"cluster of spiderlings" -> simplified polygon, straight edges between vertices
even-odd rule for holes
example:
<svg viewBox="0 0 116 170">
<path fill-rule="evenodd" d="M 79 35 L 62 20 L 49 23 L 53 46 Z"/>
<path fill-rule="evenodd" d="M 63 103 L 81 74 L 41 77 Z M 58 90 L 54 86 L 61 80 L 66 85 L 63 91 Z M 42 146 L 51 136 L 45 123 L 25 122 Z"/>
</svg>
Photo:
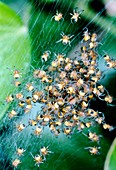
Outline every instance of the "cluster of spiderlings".
<svg viewBox="0 0 116 170">
<path fill-rule="evenodd" d="M 66 57 L 66 54 L 57 54 L 56 58 L 46 70 L 42 70 L 38 69 L 33 71 L 34 82 L 41 82 L 43 89 L 39 90 L 36 84 L 36 88 L 34 83 L 30 82 L 26 84 L 26 89 L 28 92 L 28 94 L 21 92 L 14 95 L 9 95 L 6 99 L 7 102 L 16 102 L 18 103 L 17 107 L 9 112 L 8 117 L 13 120 L 17 115 L 21 108 L 25 114 L 30 114 L 33 107 L 36 103 L 42 103 L 41 112 L 36 115 L 34 119 L 29 119 L 27 127 L 23 122 L 16 125 L 17 134 L 22 132 L 26 128 L 30 126 L 34 127 L 33 134 L 37 137 L 41 135 L 44 127 L 47 126 L 54 135 L 58 136 L 61 132 L 68 136 L 72 134 L 76 130 L 83 133 L 84 128 L 88 129 L 88 134 L 83 134 L 90 140 L 99 144 L 100 136 L 94 132 L 90 132 L 89 129 L 91 126 L 95 126 L 97 123 L 102 125 L 104 129 L 112 130 L 113 127 L 105 122 L 105 118 L 103 113 L 94 110 L 90 108 L 90 102 L 95 96 L 107 102 L 108 103 L 112 103 L 113 99 L 108 93 L 106 89 L 101 85 L 99 83 L 100 78 L 102 77 L 102 73 L 98 70 L 98 63 L 97 59 L 98 55 L 96 51 L 96 48 L 98 44 L 97 39 L 97 33 L 90 34 L 87 29 L 84 33 L 83 41 L 85 42 L 85 46 L 82 46 L 76 57 L 71 57 L 73 58 Z M 46 155 L 51 152 L 47 148 L 43 147 L 38 155 L 34 156 L 31 154 L 35 161 L 38 166 L 46 160 Z M 56 43 L 60 42 L 64 45 L 70 44 L 70 40 L 74 35 L 70 36 L 63 33 L 61 33 L 62 38 Z M 108 68 L 113 68 L 116 66 L 115 61 L 111 60 L 109 56 L 106 55 L 104 58 L 109 65 Z M 90 153 L 94 155 L 99 154 L 100 146 L 96 146 L 92 147 L 88 147 Z M 71 22 L 77 22 L 80 15 L 82 11 L 80 12 L 72 11 L 75 12 L 71 16 Z M 21 74 L 18 70 L 14 70 L 14 78 L 15 82 L 19 82 L 18 85 L 15 83 L 16 87 L 20 85 L 19 79 Z M 51 54 L 49 50 L 44 52 L 41 58 L 43 62 L 47 61 Z M 63 18 L 62 14 L 57 12 L 54 17 L 55 21 L 59 21 Z M 12 163 L 13 166 L 16 167 L 21 163 L 17 157 Z M 24 150 L 20 153 L 23 154 Z"/>
<path fill-rule="evenodd" d="M 107 92 L 103 86 L 98 83 L 102 75 L 102 73 L 98 70 L 97 55 L 96 51 L 95 51 L 97 36 L 94 32 L 91 37 L 87 30 L 84 34 L 84 41 L 88 41 L 86 45 L 81 47 L 81 52 L 78 56 L 74 58 L 70 58 L 66 57 L 62 54 L 58 54 L 56 60 L 54 60 L 46 71 L 40 70 L 34 70 L 34 76 L 36 79 L 40 79 L 42 83 L 44 83 L 44 92 L 38 91 L 34 91 L 32 95 L 32 100 L 35 102 L 39 102 L 43 103 L 42 109 L 44 114 L 37 116 L 37 120 L 40 121 L 42 126 L 49 125 L 50 130 L 57 136 L 61 131 L 67 135 L 71 134 L 75 127 L 80 131 L 86 127 L 88 128 L 94 124 L 94 121 L 102 124 L 105 129 L 110 129 L 113 127 L 107 124 L 106 125 L 104 118 L 103 113 L 100 113 L 91 109 L 89 104 L 92 98 L 96 96 L 100 98 L 108 103 L 111 103 L 113 99 Z M 95 45 L 90 45 L 93 43 Z"/>
<path fill-rule="evenodd" d="M 36 165 L 39 167 L 40 164 L 45 162 L 46 160 L 46 156 L 50 154 L 51 153 L 53 153 L 48 149 L 48 145 L 47 147 L 44 146 L 40 148 L 40 153 L 35 155 L 34 157 L 32 153 L 30 153 L 33 158 L 35 162 L 35 166 Z M 26 151 L 22 148 L 17 148 L 16 153 L 18 158 L 17 158 L 12 161 L 12 166 L 15 168 L 17 168 L 20 163 L 21 165 L 21 162 L 19 158 L 20 157 L 24 155 L 22 154 Z"/>
<path fill-rule="evenodd" d="M 39 136 L 42 132 L 44 126 L 49 126 L 49 129 L 57 136 L 61 132 L 67 135 L 73 134 L 74 129 L 77 129 L 77 131 L 81 131 L 85 128 L 88 128 L 92 126 L 97 122 L 98 124 L 102 124 L 104 129 L 109 129 L 110 131 L 113 127 L 105 123 L 104 117 L 103 113 L 91 109 L 89 104 L 91 100 L 96 96 L 100 98 L 108 103 L 111 103 L 113 99 L 107 92 L 103 86 L 99 84 L 100 76 L 101 78 L 102 74 L 98 69 L 97 56 L 96 50 L 95 52 L 96 45 L 90 45 L 91 43 L 96 44 L 97 36 L 94 32 L 91 37 L 87 30 L 84 34 L 83 40 L 87 42 L 86 46 L 82 46 L 80 51 L 75 58 L 69 58 L 62 54 L 58 54 L 55 60 L 54 60 L 46 71 L 38 69 L 33 72 L 34 79 L 38 81 L 38 78 L 44 85 L 44 89 L 40 91 L 36 89 L 32 83 L 26 84 L 26 88 L 29 92 L 29 96 L 24 96 L 23 93 L 18 93 L 14 96 L 18 101 L 18 107 L 22 108 L 25 113 L 29 113 L 33 107 L 34 103 L 42 103 L 42 110 L 40 114 L 38 114 L 34 120 L 28 119 L 29 126 L 35 126 L 34 135 Z M 99 141 L 99 137 L 94 133 L 88 133 L 88 138 L 93 141 Z M 20 132 L 24 130 L 26 126 L 22 122 L 21 124 L 16 125 L 17 131 Z M 10 119 L 11 119 L 17 115 L 17 112 L 13 109 L 8 115 Z M 14 97 L 11 95 L 6 98 L 7 102 L 13 101 Z M 48 50 L 44 55 L 44 56 L 52 54 Z"/>
</svg>

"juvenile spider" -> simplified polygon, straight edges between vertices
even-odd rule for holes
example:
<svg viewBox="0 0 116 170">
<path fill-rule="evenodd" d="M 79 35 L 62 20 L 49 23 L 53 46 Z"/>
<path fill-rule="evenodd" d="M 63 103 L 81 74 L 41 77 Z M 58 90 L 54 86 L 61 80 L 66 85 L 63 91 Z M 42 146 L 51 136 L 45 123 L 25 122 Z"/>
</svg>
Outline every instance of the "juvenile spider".
<svg viewBox="0 0 116 170">
<path fill-rule="evenodd" d="M 71 23 L 72 23 L 74 22 L 72 21 L 77 22 L 80 17 L 80 15 L 82 12 L 81 11 L 79 12 L 80 11 L 76 12 L 76 10 L 73 10 L 73 13 L 70 13 L 71 17 L 72 15 L 71 19 Z"/>
<path fill-rule="evenodd" d="M 13 74 L 15 79 L 21 78 L 20 77 L 20 72 L 18 70 L 14 70 L 14 73 Z"/>
<path fill-rule="evenodd" d="M 90 42 L 89 45 L 90 50 L 91 49 L 96 48 L 98 44 L 96 43 L 98 42 Z"/>
<path fill-rule="evenodd" d="M 45 146 L 41 148 L 40 151 L 43 156 L 45 156 L 49 154 L 49 153 L 53 153 L 50 151 L 49 152 L 48 145 L 46 148 Z"/>
<path fill-rule="evenodd" d="M 16 126 L 16 127 L 19 132 L 23 130 L 25 127 L 25 125 L 20 123 L 20 124 Z"/>
<path fill-rule="evenodd" d="M 21 82 L 19 81 L 15 81 L 14 83 L 16 87 L 19 87 L 21 84 Z"/>
<path fill-rule="evenodd" d="M 36 127 L 35 132 L 34 130 L 34 134 L 37 136 L 40 135 L 41 131 L 42 133 L 42 128 L 40 127 Z"/>
<path fill-rule="evenodd" d="M 26 87 L 28 91 L 32 91 L 34 88 L 32 84 L 30 83 L 25 85 L 27 86 Z"/>
<path fill-rule="evenodd" d="M 71 46 L 70 41 L 70 39 L 75 35 L 71 35 L 71 37 L 69 33 L 69 35 L 66 35 L 62 32 L 60 35 L 63 37 L 55 43 L 57 43 L 62 42 L 64 46 L 65 45 L 69 44 L 69 46 Z"/>
<path fill-rule="evenodd" d="M 91 37 L 91 42 L 96 42 L 97 38 L 97 34 L 95 33 L 93 33 Z"/>
<path fill-rule="evenodd" d="M 109 125 L 110 124 L 103 123 L 103 127 L 104 129 L 108 129 L 109 131 L 113 130 L 113 126 Z"/>
<path fill-rule="evenodd" d="M 35 120 L 31 120 L 31 118 L 29 121 L 29 125 L 34 126 L 38 125 L 37 124 L 37 121 Z"/>
<path fill-rule="evenodd" d="M 12 95 L 10 95 L 6 97 L 6 102 L 8 102 L 8 103 L 13 101 L 14 100 L 14 96 Z"/>
<path fill-rule="evenodd" d="M 107 95 L 104 100 L 109 103 L 112 103 L 113 100 L 112 96 L 108 95 Z"/>
<path fill-rule="evenodd" d="M 46 62 L 47 61 L 49 56 L 51 53 L 50 51 L 45 51 L 41 57 L 42 59 L 42 61 Z"/>
<path fill-rule="evenodd" d="M 110 61 L 111 60 L 109 55 L 105 54 L 103 57 L 105 61 Z"/>
<path fill-rule="evenodd" d="M 23 94 L 22 93 L 18 93 L 15 95 L 18 100 L 19 98 L 19 100 L 23 98 Z"/>
<path fill-rule="evenodd" d="M 104 117 L 99 117 L 94 120 L 99 124 L 102 124 L 104 120 Z"/>
<path fill-rule="evenodd" d="M 23 153 L 26 151 L 22 148 L 17 148 L 17 155 L 19 156 L 23 156 Z"/>
<path fill-rule="evenodd" d="M 90 146 L 89 151 L 92 155 L 96 155 L 100 153 L 99 152 L 100 147 L 91 147 Z"/>
<path fill-rule="evenodd" d="M 43 162 L 44 160 L 41 155 L 37 154 L 38 155 L 33 156 L 31 152 L 31 155 L 36 163 L 34 164 L 37 165 L 39 167 L 41 163 L 45 163 Z"/>
<path fill-rule="evenodd" d="M 71 129 L 68 127 L 64 129 L 64 134 L 68 135 L 71 134 Z"/>
<path fill-rule="evenodd" d="M 116 61 L 110 60 L 111 61 L 107 61 L 106 64 L 107 68 L 114 68 L 115 70 L 116 65 Z"/>
<path fill-rule="evenodd" d="M 88 137 L 91 141 L 95 142 L 99 142 L 99 136 L 95 133 L 89 132 Z"/>
<path fill-rule="evenodd" d="M 88 41 L 90 38 L 90 33 L 88 32 L 88 28 L 84 33 L 84 38 L 83 39 L 84 41 Z"/>
<path fill-rule="evenodd" d="M 10 119 L 17 115 L 17 112 L 14 110 L 13 110 L 8 114 L 10 115 L 8 115 Z"/>
<path fill-rule="evenodd" d="M 23 100 L 21 100 L 18 105 L 21 107 L 24 107 L 25 103 L 25 101 Z"/>
<path fill-rule="evenodd" d="M 16 168 L 17 168 L 17 166 L 21 163 L 19 159 L 15 159 L 12 163 L 13 167 Z"/>
<path fill-rule="evenodd" d="M 99 151 L 100 147 L 88 147 L 84 149 L 89 149 L 89 151 L 91 154 L 92 155 L 98 155 L 99 153 Z"/>
<path fill-rule="evenodd" d="M 63 17 L 62 13 L 58 13 L 58 11 L 56 11 L 56 15 L 53 16 L 52 19 L 54 18 L 54 20 L 58 22 L 63 19 Z"/>
</svg>

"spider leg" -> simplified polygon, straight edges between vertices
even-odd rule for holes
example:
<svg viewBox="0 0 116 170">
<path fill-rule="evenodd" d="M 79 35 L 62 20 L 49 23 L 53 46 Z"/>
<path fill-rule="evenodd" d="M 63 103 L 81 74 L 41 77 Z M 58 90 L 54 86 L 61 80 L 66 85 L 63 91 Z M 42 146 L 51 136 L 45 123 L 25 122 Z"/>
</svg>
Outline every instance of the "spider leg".
<svg viewBox="0 0 116 170">
<path fill-rule="evenodd" d="M 57 41 L 55 42 L 58 43 L 62 41 L 62 39 L 61 39 Z"/>
</svg>

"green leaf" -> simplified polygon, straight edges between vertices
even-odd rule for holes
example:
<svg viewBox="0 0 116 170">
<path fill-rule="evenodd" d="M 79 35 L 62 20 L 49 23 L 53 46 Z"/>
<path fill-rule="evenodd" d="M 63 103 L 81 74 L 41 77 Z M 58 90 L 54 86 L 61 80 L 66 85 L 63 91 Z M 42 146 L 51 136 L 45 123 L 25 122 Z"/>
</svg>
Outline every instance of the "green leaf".
<svg viewBox="0 0 116 170">
<path fill-rule="evenodd" d="M 24 26 L 19 16 L 11 9 L 7 6 L 1 2 L 0 3 L 0 119 L 2 118 L 5 113 L 6 110 L 8 106 L 9 105 L 5 106 L 4 104 L 6 96 L 13 93 L 14 89 L 15 90 L 13 82 L 13 76 L 11 75 L 15 69 L 16 69 L 22 72 L 22 74 L 25 74 L 28 67 L 30 63 L 30 40 L 28 34 L 28 30 L 26 26 Z"/>
<path fill-rule="evenodd" d="M 115 138 L 111 146 L 107 155 L 105 163 L 104 170 L 115 170 L 116 168 L 116 138 Z"/>
</svg>

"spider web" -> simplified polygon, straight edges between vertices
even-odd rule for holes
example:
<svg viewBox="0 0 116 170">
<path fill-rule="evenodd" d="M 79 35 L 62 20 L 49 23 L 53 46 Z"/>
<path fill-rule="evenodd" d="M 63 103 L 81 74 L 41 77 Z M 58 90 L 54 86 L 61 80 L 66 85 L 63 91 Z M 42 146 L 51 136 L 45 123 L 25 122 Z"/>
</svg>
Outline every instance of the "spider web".
<svg viewBox="0 0 116 170">
<path fill-rule="evenodd" d="M 84 19 L 79 21 L 79 25 L 77 24 L 73 24 L 66 20 L 69 20 L 69 13 L 72 13 L 71 8 L 73 5 L 72 1 L 68 1 L 67 9 L 65 6 L 63 1 L 57 0 L 54 4 L 53 2 L 52 8 L 49 8 L 51 4 L 46 1 L 43 3 L 36 1 L 34 3 L 35 8 L 32 8 L 30 14 L 24 12 L 26 11 L 30 11 L 31 3 L 23 0 L 19 2 L 15 1 L 8 2 L 4 0 L 3 2 L 8 3 L 8 5 L 15 9 L 18 15 L 22 17 L 25 24 L 29 23 L 29 33 L 32 39 L 32 63 L 31 68 L 35 68 L 42 67 L 43 63 L 39 59 L 44 52 L 48 50 L 52 51 L 52 57 L 47 62 L 44 67 L 51 62 L 54 57 L 53 53 L 60 53 L 58 52 L 69 54 L 69 56 L 74 55 L 75 51 L 77 50 L 81 43 L 83 31 L 87 28 L 93 32 L 97 32 L 99 39 L 102 44 L 99 48 L 100 60 L 99 68 L 103 71 L 106 70 L 105 65 L 103 61 L 103 56 L 106 51 L 113 59 L 115 56 L 116 51 L 115 49 L 115 45 L 111 45 L 115 42 L 115 37 L 110 33 L 110 29 L 116 20 L 112 19 L 111 24 L 107 29 L 102 28 L 102 25 L 107 24 L 104 22 L 100 27 L 93 21 L 104 12 L 105 8 L 100 11 L 96 13 L 94 17 L 88 21 Z M 24 163 L 22 168 L 20 164 L 19 170 L 25 170 L 38 169 L 45 170 L 43 169 L 52 170 L 56 170 L 60 168 L 62 170 L 76 170 L 77 166 L 79 170 L 83 169 L 82 164 L 86 163 L 87 166 L 86 160 L 82 158 L 90 155 L 84 152 L 85 143 L 88 146 L 92 145 L 89 141 L 85 142 L 81 133 L 72 135 L 70 139 L 62 134 L 57 138 L 49 132 L 48 128 L 46 127 L 43 134 L 41 138 L 37 138 L 32 135 L 33 127 L 27 127 L 26 131 L 25 131 L 20 134 L 14 130 L 15 124 L 22 122 L 27 125 L 29 119 L 34 119 L 40 110 L 40 104 L 33 106 L 33 108 L 30 115 L 20 115 L 19 118 L 12 121 L 1 131 L 0 146 L 1 165 L 0 166 L 1 170 L 5 169 L 12 169 L 11 165 L 11 161 L 16 158 L 16 147 L 24 147 L 26 151 L 31 152 L 34 156 L 42 146 L 49 146 L 50 150 L 55 153 L 48 155 L 45 165 L 40 165 L 40 167 L 34 166 L 34 160 L 29 153 L 26 157 L 24 152 L 24 155 L 20 160 L 28 163 Z M 74 37 L 71 43 L 71 47 L 67 46 L 64 46 L 60 43 L 54 43 L 61 38 L 60 34 L 62 31 L 67 34 L 74 35 Z M 60 23 L 55 23 L 51 18 L 56 14 L 56 10 L 64 12 L 63 14 L 64 20 Z M 115 71 L 114 70 L 110 71 L 105 71 L 105 77 L 106 79 L 102 82 L 105 84 L 109 76 L 113 78 L 110 81 L 114 78 Z M 99 163 L 98 169 L 102 169 L 103 165 L 103 159 L 98 157 Z M 98 158 L 92 158 L 92 165 L 96 164 Z M 28 82 L 33 81 L 31 77 L 27 77 L 26 81 Z M 111 94 L 115 93 L 113 88 L 109 89 Z M 89 0 L 88 1 L 84 1 L 86 6 L 88 6 Z M 107 7 L 113 1 L 111 0 L 107 3 Z M 105 157 L 106 151 L 104 154 L 102 150 L 102 156 Z M 67 23 L 63 29 L 63 26 L 65 23 L 65 18 Z M 91 158 L 88 159 L 88 164 L 91 162 Z M 75 27 L 73 33 L 71 27 Z M 106 142 L 106 146 L 108 149 L 109 145 Z M 48 26 L 51 21 L 53 25 Z M 52 33 L 55 28 L 55 30 L 52 35 Z M 56 29 L 56 24 L 58 25 Z M 102 51 L 105 49 L 105 52 Z"/>
</svg>

